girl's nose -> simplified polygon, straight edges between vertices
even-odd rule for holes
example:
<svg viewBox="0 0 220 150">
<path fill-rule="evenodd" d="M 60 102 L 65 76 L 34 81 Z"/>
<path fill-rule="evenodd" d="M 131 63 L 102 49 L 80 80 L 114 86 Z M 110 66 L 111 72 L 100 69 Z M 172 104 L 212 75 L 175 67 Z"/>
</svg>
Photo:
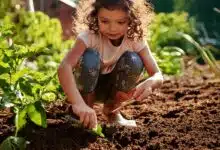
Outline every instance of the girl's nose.
<svg viewBox="0 0 220 150">
<path fill-rule="evenodd" d="M 114 24 L 110 24 L 109 27 L 109 31 L 111 32 L 115 32 L 117 30 Z"/>
</svg>

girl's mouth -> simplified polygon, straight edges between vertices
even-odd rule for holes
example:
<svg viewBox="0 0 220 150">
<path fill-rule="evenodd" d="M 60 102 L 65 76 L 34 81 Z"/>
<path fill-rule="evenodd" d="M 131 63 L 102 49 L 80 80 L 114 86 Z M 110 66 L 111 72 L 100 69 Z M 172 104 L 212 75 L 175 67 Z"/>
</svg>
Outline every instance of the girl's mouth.
<svg viewBox="0 0 220 150">
<path fill-rule="evenodd" d="M 110 37 L 116 37 L 120 34 L 106 34 Z"/>
</svg>

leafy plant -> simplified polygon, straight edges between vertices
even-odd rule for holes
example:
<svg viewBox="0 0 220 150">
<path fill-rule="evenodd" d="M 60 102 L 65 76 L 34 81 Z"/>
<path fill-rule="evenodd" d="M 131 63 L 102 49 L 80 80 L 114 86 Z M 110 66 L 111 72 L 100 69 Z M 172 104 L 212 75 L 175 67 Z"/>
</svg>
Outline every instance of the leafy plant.
<svg viewBox="0 0 220 150">
<path fill-rule="evenodd" d="M 175 75 L 173 74 L 180 75 L 183 71 L 182 69 L 184 68 L 183 57 L 185 54 L 185 52 L 180 48 L 173 46 L 166 46 L 159 52 L 155 56 L 156 59 L 159 65 L 159 66 L 163 72 L 169 75 Z"/>
<path fill-rule="evenodd" d="M 176 35 L 177 32 L 182 32 L 190 35 L 193 36 L 195 35 L 194 31 L 194 27 L 189 22 L 188 14 L 183 12 L 181 13 L 173 12 L 175 13 L 167 13 L 169 14 L 162 13 L 156 14 L 155 18 L 149 27 L 149 40 L 150 46 L 153 52 L 157 52 L 162 50 L 163 47 L 168 46 L 174 46 L 179 47 L 185 50 L 187 50 L 184 48 L 188 48 L 189 44 L 187 46 L 186 42 L 183 41 L 182 38 Z"/>
<path fill-rule="evenodd" d="M 20 7 L 21 1 L 22 0 L 1 0 L 0 3 L 0 18 L 4 17 L 7 13 L 7 12 L 11 12 L 16 10 L 16 6 L 15 8 L 16 4 L 18 6 L 19 5 Z"/>
<path fill-rule="evenodd" d="M 61 24 L 59 20 L 54 18 L 49 18 L 49 16 L 41 12 L 29 12 L 22 10 L 19 11 L 15 13 L 10 13 L 5 16 L 3 22 L 6 24 L 13 24 L 15 27 L 15 33 L 17 34 L 13 34 L 11 38 L 17 44 L 23 45 L 27 45 L 30 49 L 35 49 L 35 51 L 38 51 L 38 54 L 32 55 L 29 56 L 28 62 L 33 62 L 32 65 L 34 65 L 34 61 L 36 62 L 35 66 L 37 70 L 44 71 L 54 71 L 57 67 L 64 55 L 67 51 L 72 46 L 73 42 L 73 40 L 68 40 L 64 41 L 62 38 L 62 29 Z"/>
<path fill-rule="evenodd" d="M 13 34 L 14 26 L 10 24 L 4 25 L 0 24 L 0 36 L 1 34 L 0 43 L 0 91 L 2 91 L 0 97 L 0 104 L 1 108 L 10 107 L 13 109 L 16 115 L 15 118 L 15 128 L 16 126 L 15 136 L 8 137 L 2 144 L 1 147 L 5 148 L 5 145 L 8 145 L 7 150 L 19 148 L 22 149 L 25 147 L 26 142 L 24 142 L 23 138 L 17 137 L 18 133 L 26 124 L 28 118 L 37 125 L 45 128 L 47 127 L 46 120 L 46 113 L 42 103 L 43 98 L 45 94 L 56 94 L 56 89 L 52 87 L 48 86 L 51 81 L 55 79 L 56 72 L 49 75 L 40 72 L 34 71 L 24 66 L 24 61 L 31 56 L 36 55 L 42 51 L 40 51 L 35 49 L 28 46 L 18 45 L 13 42 L 11 38 Z"/>
<path fill-rule="evenodd" d="M 149 27 L 149 44 L 154 55 L 157 61 L 160 68 L 164 74 L 168 74 L 170 75 L 177 74 L 181 74 L 183 69 L 183 58 L 182 56 L 190 52 L 191 53 L 195 51 L 190 51 L 192 46 L 186 42 L 180 37 L 175 34 L 180 31 L 187 34 L 194 35 L 194 33 L 193 26 L 189 23 L 188 22 L 188 14 L 186 13 L 167 13 L 169 14 L 162 13 L 158 13 L 160 14 L 156 14 L 155 18 L 152 23 Z"/>
</svg>

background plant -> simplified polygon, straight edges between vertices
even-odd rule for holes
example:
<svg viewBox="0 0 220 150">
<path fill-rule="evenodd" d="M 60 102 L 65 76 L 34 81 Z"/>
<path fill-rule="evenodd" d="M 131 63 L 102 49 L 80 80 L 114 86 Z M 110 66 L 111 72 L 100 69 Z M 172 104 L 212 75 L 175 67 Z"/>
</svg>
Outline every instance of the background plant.
<svg viewBox="0 0 220 150">
<path fill-rule="evenodd" d="M 13 24 L 15 27 L 15 32 L 12 36 L 14 43 L 23 45 L 27 45 L 31 48 L 35 48 L 37 50 L 42 52 L 39 57 L 36 58 L 37 55 L 33 55 L 29 58 L 29 62 L 33 62 L 33 67 L 34 65 L 36 69 L 43 71 L 44 70 L 53 70 L 57 68 L 57 67 L 64 55 L 68 50 L 72 46 L 73 42 L 71 39 L 66 41 L 62 40 L 62 28 L 60 23 L 58 19 L 52 18 L 52 19 L 48 17 L 48 16 L 41 12 L 29 12 L 22 10 L 19 11 L 14 13 L 9 13 L 4 17 L 3 22 L 6 24 Z"/>
<path fill-rule="evenodd" d="M 193 24 L 188 21 L 189 19 L 187 13 L 171 13 L 167 14 L 163 13 L 155 14 L 155 19 L 154 17 L 153 21 L 149 27 L 149 35 L 148 39 L 151 49 L 154 54 L 163 73 L 168 74 L 181 74 L 183 66 L 182 67 L 183 61 L 182 56 L 186 54 L 190 54 L 197 53 L 196 51 L 192 49 L 192 45 L 183 40 L 183 38 L 179 36 L 177 36 L 177 32 L 182 32 L 190 35 L 193 36 L 195 35 L 194 31 Z"/>
<path fill-rule="evenodd" d="M 195 40 L 200 42 L 203 45 L 211 44 L 218 48 L 220 48 L 220 40 L 219 42 L 220 30 L 219 26 L 220 24 L 220 19 L 219 14 L 215 12 L 215 8 L 220 8 L 220 1 L 218 0 L 213 0 L 210 2 L 206 0 L 168 0 L 164 1 L 152 1 L 155 7 L 155 11 L 158 13 L 162 12 L 166 13 L 177 12 L 183 12 L 183 11 L 188 13 L 190 17 L 194 17 L 196 21 L 197 37 Z M 219 56 L 216 58 L 220 58 Z"/>
</svg>

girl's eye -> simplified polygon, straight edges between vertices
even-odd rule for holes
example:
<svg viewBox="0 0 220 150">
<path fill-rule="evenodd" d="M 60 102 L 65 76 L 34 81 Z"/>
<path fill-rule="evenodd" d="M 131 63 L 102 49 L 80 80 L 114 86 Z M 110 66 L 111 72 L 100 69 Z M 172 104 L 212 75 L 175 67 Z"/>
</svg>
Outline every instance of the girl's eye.
<svg viewBox="0 0 220 150">
<path fill-rule="evenodd" d="M 103 23 L 105 24 L 109 22 L 104 20 L 100 22 Z"/>
<path fill-rule="evenodd" d="M 120 25 L 127 23 L 124 21 L 122 22 L 117 22 L 120 24 L 122 24 Z"/>
</svg>

